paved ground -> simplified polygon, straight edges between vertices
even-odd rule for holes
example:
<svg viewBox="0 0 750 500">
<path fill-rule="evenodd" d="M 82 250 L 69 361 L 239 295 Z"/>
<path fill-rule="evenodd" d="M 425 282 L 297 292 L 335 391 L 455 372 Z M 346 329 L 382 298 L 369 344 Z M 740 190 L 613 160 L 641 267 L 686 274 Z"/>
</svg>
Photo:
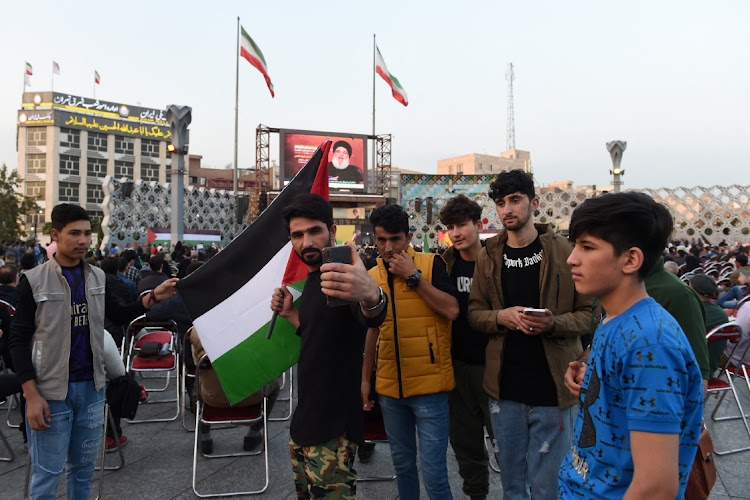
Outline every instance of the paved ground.
<svg viewBox="0 0 750 500">
<path fill-rule="evenodd" d="M 124 424 L 123 429 L 130 441 L 124 449 L 125 465 L 121 470 L 104 472 L 103 498 L 156 500 L 196 498 L 192 490 L 193 433 L 186 432 L 179 421 L 164 423 Z M 263 460 L 259 457 L 208 459 L 199 457 L 200 474 L 198 484 L 199 491 L 225 491 L 229 488 L 255 489 L 263 477 Z M 270 484 L 266 492 L 256 497 L 268 499 L 296 499 L 291 473 L 287 442 L 288 441 L 289 420 L 269 423 L 268 439 Z M 750 451 L 717 458 L 719 477 L 711 496 L 713 500 L 750 498 Z M 22 499 L 23 495 L 23 483 L 27 455 L 19 432 L 5 425 L 6 406 L 2 406 L 0 425 L 18 458 L 12 462 L 0 462 L 0 497 L 6 500 Z M 710 413 L 716 405 L 716 398 L 711 396 L 706 407 L 706 415 L 717 449 L 750 445 L 747 435 L 740 420 L 718 423 L 711 422 Z M 355 465 L 360 477 L 376 475 L 393 474 L 387 445 L 377 445 L 372 463 Z M 359 482 L 358 497 L 365 499 L 394 499 L 398 498 L 395 481 Z M 237 428 L 213 432 L 215 453 L 241 451 L 244 429 Z M 464 498 L 454 455 L 449 447 L 448 470 L 452 490 L 455 498 Z M 501 498 L 502 489 L 498 473 L 490 472 L 490 498 Z M 149 404 L 139 409 L 139 417 L 170 414 L 168 410 Z M 743 383 L 741 390 L 741 401 L 750 412 L 750 393 Z M 279 402 L 271 415 L 280 418 L 288 409 L 288 403 Z M 117 454 L 110 454 L 105 458 L 108 466 L 118 464 Z M 96 498 L 99 486 L 98 473 L 90 498 Z M 729 410 L 728 402 L 724 402 L 719 410 L 720 415 Z M 7 456 L 7 452 L 0 442 L 0 456 Z M 58 497 L 64 497 L 64 485 L 60 486 Z M 11 416 L 13 421 L 18 421 L 18 414 L 15 410 Z"/>
</svg>

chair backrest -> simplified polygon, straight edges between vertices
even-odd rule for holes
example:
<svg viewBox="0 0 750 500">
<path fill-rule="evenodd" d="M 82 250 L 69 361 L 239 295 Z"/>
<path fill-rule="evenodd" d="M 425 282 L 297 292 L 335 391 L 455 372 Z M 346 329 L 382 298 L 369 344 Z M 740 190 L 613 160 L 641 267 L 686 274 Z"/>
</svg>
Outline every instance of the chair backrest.
<svg viewBox="0 0 750 500">
<path fill-rule="evenodd" d="M 2 306 L 6 308 L 11 316 L 14 316 L 15 311 L 15 307 L 13 306 L 9 303 L 3 300 L 0 300 L 0 306 Z"/>
<path fill-rule="evenodd" d="M 738 323 L 731 321 L 716 326 L 707 333 L 706 338 L 707 343 L 710 344 L 719 340 L 726 340 L 733 343 L 737 343 L 742 333 L 742 329 Z"/>
</svg>

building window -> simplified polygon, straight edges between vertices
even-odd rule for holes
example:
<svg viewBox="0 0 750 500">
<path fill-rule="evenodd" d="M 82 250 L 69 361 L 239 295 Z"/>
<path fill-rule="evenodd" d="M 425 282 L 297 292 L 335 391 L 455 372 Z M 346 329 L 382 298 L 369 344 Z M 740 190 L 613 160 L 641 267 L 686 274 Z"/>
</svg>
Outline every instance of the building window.
<svg viewBox="0 0 750 500">
<path fill-rule="evenodd" d="M 200 186 L 205 186 L 206 184 L 206 179 L 205 177 L 201 177 L 200 180 Z"/>
<path fill-rule="evenodd" d="M 189 176 L 189 184 L 194 185 L 192 184 L 197 184 L 198 180 L 199 179 L 195 176 Z"/>
<path fill-rule="evenodd" d="M 59 170 L 61 174 L 76 175 L 80 175 L 79 164 L 80 166 L 80 159 L 78 156 L 66 155 L 60 154 L 60 163 Z"/>
<path fill-rule="evenodd" d="M 134 163 L 129 161 L 115 160 L 114 165 L 114 174 L 115 178 L 126 177 L 133 180 L 134 170 Z"/>
<path fill-rule="evenodd" d="M 95 203 L 99 204 L 103 202 L 104 196 L 103 189 L 101 185 L 93 184 L 87 184 L 87 203 Z"/>
<path fill-rule="evenodd" d="M 79 200 L 79 184 L 70 182 L 59 182 L 59 202 L 72 202 L 77 203 Z"/>
<path fill-rule="evenodd" d="M 477 170 L 479 172 L 483 171 L 482 170 L 482 164 L 480 163 L 478 163 Z"/>
<path fill-rule="evenodd" d="M 88 158 L 87 163 L 87 176 L 94 177 L 102 178 L 106 176 L 107 172 L 107 160 L 98 158 Z"/>
<path fill-rule="evenodd" d="M 155 140 L 141 139 L 141 155 L 155 158 L 159 157 L 159 149 L 160 142 Z"/>
<path fill-rule="evenodd" d="M 80 131 L 64 128 L 60 128 L 60 146 L 65 148 L 69 148 L 80 149 Z"/>
<path fill-rule="evenodd" d="M 463 165 L 461 164 L 460 163 L 457 167 L 457 175 L 462 175 L 463 173 Z"/>
<path fill-rule="evenodd" d="M 47 141 L 47 131 L 46 127 L 27 127 L 27 146 L 45 146 Z"/>
<path fill-rule="evenodd" d="M 46 172 L 46 154 L 26 154 L 26 173 L 40 173 L 42 174 Z"/>
<path fill-rule="evenodd" d="M 33 198 L 38 199 L 44 198 L 45 192 L 45 181 L 26 181 L 24 184 L 24 192 L 25 196 Z"/>
<path fill-rule="evenodd" d="M 154 165 L 141 164 L 141 179 L 144 181 L 157 181 L 158 183 L 159 177 L 159 167 Z"/>
<path fill-rule="evenodd" d="M 107 135 L 105 134 L 94 132 L 88 132 L 88 149 L 92 151 L 107 152 Z"/>
<path fill-rule="evenodd" d="M 131 137 L 115 136 L 115 153 L 122 154 L 134 154 L 134 145 L 135 139 Z"/>
</svg>

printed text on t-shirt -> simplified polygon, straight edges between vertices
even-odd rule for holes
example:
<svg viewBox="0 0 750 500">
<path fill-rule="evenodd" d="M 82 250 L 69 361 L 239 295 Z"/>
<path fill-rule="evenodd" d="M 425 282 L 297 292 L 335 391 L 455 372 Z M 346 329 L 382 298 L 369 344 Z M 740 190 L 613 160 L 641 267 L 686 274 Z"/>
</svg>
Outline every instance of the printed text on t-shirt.
<svg viewBox="0 0 750 500">
<path fill-rule="evenodd" d="M 529 257 L 518 258 L 516 259 L 511 259 L 507 257 L 507 254 L 503 254 L 505 268 L 523 268 L 535 265 L 541 262 L 542 256 L 542 250 L 533 254 Z"/>
</svg>

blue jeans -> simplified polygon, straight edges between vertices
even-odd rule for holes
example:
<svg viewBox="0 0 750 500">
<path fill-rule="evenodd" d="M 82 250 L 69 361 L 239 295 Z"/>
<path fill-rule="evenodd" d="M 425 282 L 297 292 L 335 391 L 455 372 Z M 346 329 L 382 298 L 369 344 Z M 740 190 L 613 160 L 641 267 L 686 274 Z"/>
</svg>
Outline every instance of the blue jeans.
<svg viewBox="0 0 750 500">
<path fill-rule="evenodd" d="M 418 500 L 420 495 L 416 459 L 416 435 L 419 435 L 419 452 L 425 489 L 430 499 L 452 499 L 447 473 L 447 463 L 446 456 L 449 437 L 449 408 L 447 391 L 433 394 L 421 395 L 398 399 L 380 395 L 379 400 L 397 479 L 399 498 L 403 500 Z"/>
<path fill-rule="evenodd" d="M 27 424 L 29 451 L 31 462 L 31 473 L 29 499 L 55 499 L 61 474 L 66 464 L 67 496 L 69 500 L 84 500 L 88 498 L 99 448 L 104 415 L 105 390 L 96 391 L 93 381 L 69 382 L 66 400 L 48 400 L 50 411 L 49 429 L 42 431 L 31 431 Z"/>
<path fill-rule="evenodd" d="M 727 309 L 733 309 L 736 305 L 739 300 L 744 296 L 744 287 L 737 285 L 732 287 L 723 294 L 716 300 L 716 304 L 721 307 Z"/>
<path fill-rule="evenodd" d="M 572 444 L 576 407 L 562 410 L 557 407 L 531 406 L 512 401 L 489 398 L 490 418 L 499 450 L 497 456 L 505 499 L 513 500 L 522 499 L 556 499 L 558 495 L 558 472 L 561 464 Z"/>
</svg>

